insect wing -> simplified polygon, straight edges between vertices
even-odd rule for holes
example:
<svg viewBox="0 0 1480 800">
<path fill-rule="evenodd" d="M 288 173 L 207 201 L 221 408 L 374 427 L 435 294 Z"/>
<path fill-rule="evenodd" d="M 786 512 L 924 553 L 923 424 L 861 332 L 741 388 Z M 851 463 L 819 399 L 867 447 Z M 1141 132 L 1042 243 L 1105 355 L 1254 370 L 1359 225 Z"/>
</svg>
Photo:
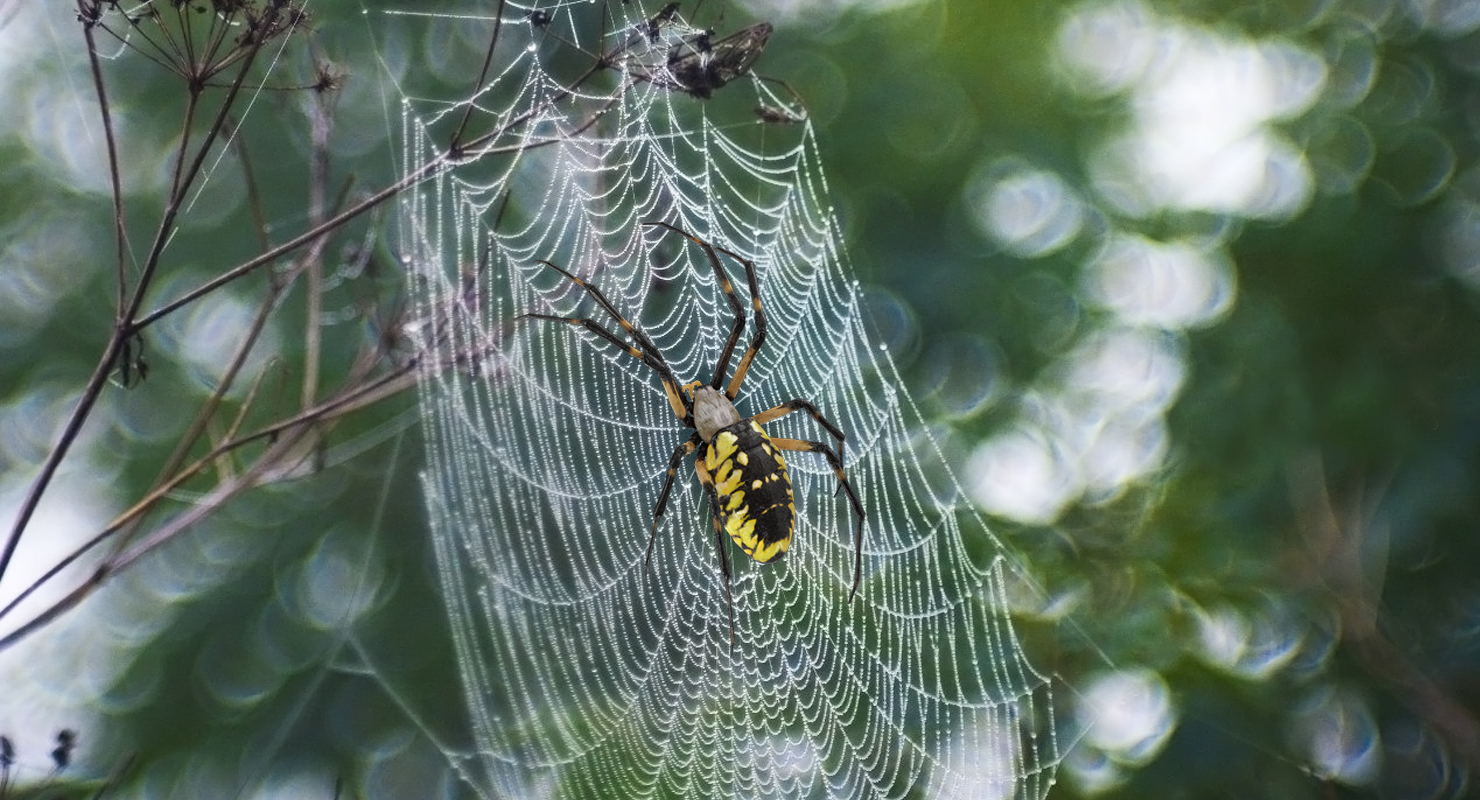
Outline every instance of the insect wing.
<svg viewBox="0 0 1480 800">
<path fill-rule="evenodd" d="M 713 44 L 710 55 L 710 73 L 716 88 L 749 72 L 760 56 L 773 30 L 773 26 L 765 21 L 737 32 Z"/>
<path fill-rule="evenodd" d="M 697 97 L 708 98 L 712 92 L 748 72 L 759 58 L 773 30 L 772 24 L 762 22 L 744 29 L 715 42 L 709 42 L 706 36 L 677 44 L 670 50 L 667 66 L 676 87 Z"/>
</svg>

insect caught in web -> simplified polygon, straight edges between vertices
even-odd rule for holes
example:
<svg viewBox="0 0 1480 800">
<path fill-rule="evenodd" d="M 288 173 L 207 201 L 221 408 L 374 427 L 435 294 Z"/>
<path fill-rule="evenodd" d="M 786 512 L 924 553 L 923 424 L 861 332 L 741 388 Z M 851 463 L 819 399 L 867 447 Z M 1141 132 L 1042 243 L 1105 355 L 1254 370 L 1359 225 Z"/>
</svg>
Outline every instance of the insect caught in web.
<svg viewBox="0 0 1480 800">
<path fill-rule="evenodd" d="M 759 58 L 773 31 L 773 26 L 765 21 L 743 29 L 716 41 L 708 30 L 673 44 L 667 55 L 666 70 L 650 77 L 655 84 L 685 92 L 697 98 L 706 99 L 728 83 L 748 73 Z"/>
<path fill-rule="evenodd" d="M 650 561 L 658 529 L 682 459 L 694 453 L 697 478 L 709 501 L 715 543 L 728 604 L 731 648 L 734 644 L 734 610 L 730 588 L 731 570 L 724 542 L 725 534 L 752 559 L 764 565 L 777 560 L 787 552 L 795 532 L 796 516 L 793 488 L 783 451 L 820 453 L 828 461 L 856 516 L 854 576 L 849 596 L 850 603 L 860 584 L 862 539 L 865 512 L 843 469 L 844 433 L 806 399 L 793 399 L 743 419 L 733 403 L 753 362 L 766 340 L 766 319 L 754 263 L 725 248 L 714 246 L 666 222 L 645 222 L 680 234 L 702 247 L 734 316 L 709 384 L 697 381 L 682 385 L 660 351 L 643 330 L 624 317 L 596 286 L 547 261 L 540 261 L 585 291 L 631 340 L 631 344 L 593 318 L 527 313 L 516 317 L 576 324 L 618 347 L 658 373 L 667 402 L 684 427 L 694 432 L 673 450 L 653 515 L 653 524 L 644 565 Z M 719 259 L 720 252 L 743 265 L 755 315 L 755 331 L 727 386 L 724 382 L 747 320 L 745 310 Z M 821 441 L 770 437 L 761 426 L 795 411 L 806 411 L 837 443 L 836 451 Z"/>
<path fill-rule="evenodd" d="M 754 113 L 761 122 L 771 124 L 786 124 L 791 125 L 800 124 L 806 121 L 806 117 L 790 109 L 761 104 L 754 107 Z"/>
<path fill-rule="evenodd" d="M 749 74 L 758 80 L 778 85 L 785 89 L 801 107 L 806 107 L 797 93 L 786 81 L 752 72 L 775 28 L 770 23 L 761 22 L 743 29 L 721 39 L 714 41 L 712 31 L 703 31 L 679 41 L 669 48 L 664 67 L 642 75 L 656 86 L 686 93 L 696 98 L 707 99 L 716 91 L 731 82 Z M 794 124 L 804 122 L 806 117 L 789 109 L 762 104 L 754 110 L 763 122 Z"/>
<path fill-rule="evenodd" d="M 666 30 L 683 24 L 679 15 L 680 2 L 669 2 L 651 17 L 626 28 L 625 39 L 596 57 L 596 66 L 621 72 L 660 88 L 689 95 L 698 99 L 709 99 L 717 90 L 746 75 L 784 86 L 795 98 L 797 93 L 782 81 L 752 72 L 774 31 L 774 26 L 768 22 L 759 22 L 716 40 L 714 30 L 699 30 L 680 35 L 665 35 Z M 550 18 L 546 15 L 537 19 L 548 24 Z M 799 116 L 787 121 L 801 121 Z"/>
</svg>

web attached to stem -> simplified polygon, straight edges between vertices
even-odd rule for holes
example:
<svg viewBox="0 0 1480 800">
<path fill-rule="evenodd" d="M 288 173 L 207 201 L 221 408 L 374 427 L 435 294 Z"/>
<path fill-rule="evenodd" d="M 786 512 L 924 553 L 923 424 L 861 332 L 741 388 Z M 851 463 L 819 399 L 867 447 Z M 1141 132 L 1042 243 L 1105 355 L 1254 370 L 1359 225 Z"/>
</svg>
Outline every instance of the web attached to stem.
<svg viewBox="0 0 1480 800">
<path fill-rule="evenodd" d="M 452 758 L 470 785 L 483 796 L 724 797 L 1043 797 L 1058 761 L 1048 677 L 1032 669 L 1006 609 L 1010 565 L 1003 547 L 968 504 L 887 356 L 867 342 L 859 288 L 849 279 L 814 133 L 785 89 L 747 74 L 700 101 L 664 76 L 675 58 L 713 46 L 676 12 L 612 2 L 607 25 L 583 43 L 574 17 L 589 4 L 507 11 L 491 88 L 437 109 L 408 105 L 406 163 L 425 163 L 469 108 L 493 131 L 458 164 L 418 187 L 403 203 L 402 247 L 415 284 L 427 454 L 424 489 L 476 747 Z M 514 318 L 528 312 L 585 317 L 621 332 L 587 294 L 536 261 L 547 260 L 594 284 L 657 344 L 681 382 L 709 379 L 733 316 L 702 249 L 648 221 L 662 220 L 755 262 L 770 333 L 736 403 L 745 416 L 795 398 L 809 399 L 847 434 L 846 471 L 866 509 L 862 585 L 850 604 L 854 559 L 853 512 L 820 454 L 790 454 L 798 517 L 793 545 L 780 563 L 758 566 L 730 544 L 735 639 L 707 506 L 689 458 L 684 462 L 645 568 L 655 504 L 672 451 L 692 433 L 673 414 L 653 369 L 578 326 Z M 552 59 L 551 36 L 567 50 L 621 55 L 598 73 L 562 72 Z M 804 413 L 769 424 L 772 436 L 829 440 Z M 747 310 L 751 305 L 740 264 L 723 263 Z"/>
</svg>

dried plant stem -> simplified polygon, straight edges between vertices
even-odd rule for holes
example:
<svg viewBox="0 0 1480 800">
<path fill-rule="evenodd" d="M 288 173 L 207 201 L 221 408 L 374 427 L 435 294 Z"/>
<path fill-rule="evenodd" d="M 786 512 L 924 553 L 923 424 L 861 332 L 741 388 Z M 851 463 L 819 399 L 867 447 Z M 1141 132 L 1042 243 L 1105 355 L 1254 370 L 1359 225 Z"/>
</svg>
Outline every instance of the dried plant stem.
<svg viewBox="0 0 1480 800">
<path fill-rule="evenodd" d="M 113 576 L 212 513 L 238 492 L 294 472 L 321 447 L 326 430 L 343 416 L 413 387 L 426 372 L 454 368 L 480 369 L 496 337 L 433 363 L 388 363 L 380 343 L 364 349 L 337 390 L 321 400 L 323 253 L 333 234 L 400 194 L 466 161 L 525 152 L 580 136 L 596 124 L 638 81 L 634 78 L 577 124 L 552 136 L 537 139 L 523 128 L 577 97 L 579 87 L 611 65 L 631 41 L 593 60 L 583 74 L 537 106 L 481 135 L 465 139 L 472 117 L 465 114 L 447 147 L 379 191 L 348 205 L 342 193 L 331 205 L 327 197 L 332 109 L 324 98 L 311 113 L 312 141 L 307 229 L 285 242 L 271 243 L 252 163 L 232 114 L 268 34 L 290 29 L 275 18 L 288 4 L 271 3 L 271 15 L 256 18 L 247 32 L 216 22 L 203 37 L 182 22 L 178 34 L 162 24 L 156 37 L 131 18 L 131 32 L 158 51 L 143 56 L 183 78 L 188 93 L 166 198 L 147 253 L 132 281 L 128 273 L 127 234 L 116 129 L 95 32 L 100 29 L 125 40 L 107 27 L 103 14 L 113 6 L 94 0 L 78 0 L 77 5 L 103 124 L 110 171 L 117 262 L 113 328 L 57 438 L 25 494 L 0 551 L 0 578 L 4 577 L 41 501 L 92 415 L 114 369 L 128 379 L 141 335 L 151 326 L 221 288 L 297 252 L 296 263 L 267 281 L 251 322 L 201 408 L 186 425 L 149 491 L 126 511 L 46 571 L 0 611 L 4 621 L 37 591 L 106 542 L 117 542 L 90 575 L 56 601 L 0 638 L 2 651 L 81 602 Z M 235 143 L 262 252 L 144 313 L 187 199 L 206 171 L 207 160 L 223 139 Z M 204 455 L 190 461 L 190 455 L 209 432 L 266 331 L 268 321 L 301 277 L 307 287 L 305 358 L 295 413 L 240 436 L 265 375 L 259 374 L 234 418 Z M 214 467 L 220 481 L 185 510 L 137 539 L 133 530 L 177 490 Z M 235 470 L 231 457 L 246 445 L 268 443 L 242 471 Z M 224 87 L 219 106 L 210 122 L 201 122 L 204 92 Z M 486 83 L 501 26 L 496 22 L 477 86 Z M 235 71 L 231 82 L 218 86 L 210 81 L 227 69 Z M 224 57 L 208 57 L 226 47 Z M 434 331 L 441 321 L 428 320 Z"/>
</svg>

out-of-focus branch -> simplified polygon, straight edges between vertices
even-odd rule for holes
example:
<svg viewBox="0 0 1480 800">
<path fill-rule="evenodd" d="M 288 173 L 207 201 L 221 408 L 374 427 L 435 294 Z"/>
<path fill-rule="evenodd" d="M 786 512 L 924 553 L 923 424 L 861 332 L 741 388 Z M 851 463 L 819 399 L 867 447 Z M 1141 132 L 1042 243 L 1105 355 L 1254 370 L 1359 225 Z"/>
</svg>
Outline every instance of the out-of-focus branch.
<svg viewBox="0 0 1480 800">
<path fill-rule="evenodd" d="M 1322 461 L 1317 455 L 1298 460 L 1290 469 L 1290 482 L 1297 505 L 1297 517 L 1307 548 L 1299 569 L 1301 582 L 1325 590 L 1340 620 L 1342 641 L 1357 663 L 1439 733 L 1471 770 L 1480 768 L 1480 721 L 1444 686 L 1413 661 L 1407 651 L 1393 642 L 1382 625 L 1382 591 L 1386 558 L 1373 565 L 1371 558 L 1385 556 L 1389 542 L 1375 511 L 1384 489 L 1363 484 L 1333 499 Z"/>
<path fill-rule="evenodd" d="M 113 189 L 117 281 L 113 329 L 56 442 L 28 490 L 0 552 L 2 578 L 39 504 L 117 369 L 125 379 L 144 370 L 138 355 L 144 333 L 155 323 L 235 281 L 301 251 L 295 263 L 264 284 L 257 311 L 198 413 L 186 425 L 151 489 L 108 526 L 56 563 L 0 610 L 0 620 L 9 620 L 27 600 L 107 542 L 114 548 L 82 582 L 0 640 L 2 650 L 83 601 L 113 576 L 215 511 L 240 492 L 265 483 L 295 477 L 319 453 L 328 430 L 344 416 L 413 387 L 422 376 L 449 369 L 465 369 L 487 382 L 503 379 L 497 356 L 504 329 L 481 331 L 470 344 L 452 348 L 450 334 L 469 311 L 462 296 L 450 297 L 426 319 L 393 321 L 391 340 L 414 328 L 425 346 L 415 360 L 399 360 L 384 340 L 364 349 L 336 390 L 321 398 L 319 353 L 322 322 L 323 256 L 332 236 L 391 199 L 461 163 L 526 152 L 584 135 L 640 80 L 633 76 L 555 133 L 538 135 L 528 128 L 562 105 L 590 98 L 578 89 L 616 62 L 640 38 L 635 36 L 599 55 L 578 51 L 591 60 L 584 71 L 540 104 L 477 135 L 469 134 L 472 106 L 443 152 L 432 154 L 389 185 L 352 203 L 327 201 L 332 104 L 321 97 L 312 124 L 313 157 L 307 229 L 283 242 L 271 243 L 252 167 L 233 108 L 246 91 L 262 88 L 248 82 L 260 49 L 297 31 L 304 17 L 289 0 L 245 2 L 225 13 L 242 15 L 233 21 L 206 14 L 204 37 L 189 28 L 193 7 L 145 4 L 139 14 L 127 15 L 105 0 L 76 0 L 105 129 Z M 168 192 L 149 239 L 149 249 L 130 281 L 116 134 L 96 32 L 101 31 L 183 80 L 188 98 L 176 144 Z M 233 141 L 245 181 L 261 252 L 146 313 L 143 306 L 168 266 L 165 257 L 179 227 L 186 199 L 207 173 L 205 165 L 223 140 Z M 253 430 L 246 421 L 257 414 L 260 374 L 223 434 L 216 422 L 273 315 L 291 289 L 308 282 L 307 357 L 295 411 Z M 218 481 L 188 508 L 136 538 L 134 532 L 174 494 L 215 467 Z M 502 23 L 494 25 L 477 88 L 486 83 Z M 338 87 L 330 71 L 298 90 L 328 92 Z M 232 466 L 245 447 L 265 445 L 241 471 Z M 216 89 L 225 89 L 207 122 L 202 99 Z M 202 456 L 192 458 L 207 430 L 219 437 Z M 231 81 L 214 82 L 229 70 Z"/>
</svg>

